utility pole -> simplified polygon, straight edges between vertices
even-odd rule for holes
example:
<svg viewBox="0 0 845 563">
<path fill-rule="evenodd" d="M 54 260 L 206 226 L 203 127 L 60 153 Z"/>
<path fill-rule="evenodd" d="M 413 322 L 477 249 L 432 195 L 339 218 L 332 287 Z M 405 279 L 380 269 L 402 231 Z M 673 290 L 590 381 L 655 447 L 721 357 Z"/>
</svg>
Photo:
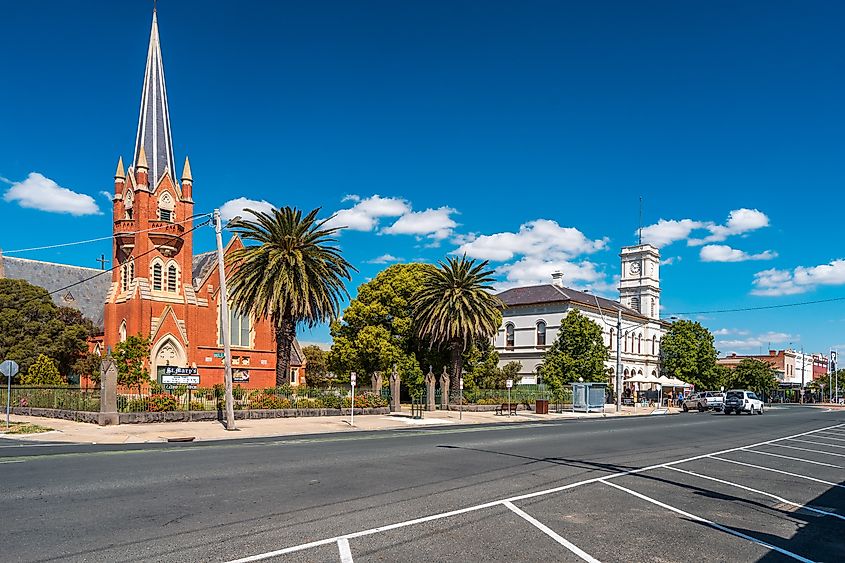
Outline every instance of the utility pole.
<svg viewBox="0 0 845 563">
<path fill-rule="evenodd" d="M 621 344 L 622 332 L 622 312 L 619 308 L 617 318 L 616 351 L 616 380 L 615 385 L 616 389 L 616 411 L 617 413 L 621 412 L 622 380 Z"/>
<path fill-rule="evenodd" d="M 801 394 L 800 403 L 804 403 L 805 389 L 805 362 L 806 360 L 804 354 L 804 347 L 802 344 L 801 351 L 801 358 L 802 362 L 801 371 L 802 376 L 801 383 Z"/>
<path fill-rule="evenodd" d="M 230 317 L 223 252 L 221 219 L 219 209 L 215 209 L 213 213 L 216 237 L 218 268 L 220 282 L 221 324 L 223 335 L 224 359 L 226 427 L 229 431 L 236 430 L 235 426 L 233 404 L 231 357 L 230 326 Z"/>
</svg>

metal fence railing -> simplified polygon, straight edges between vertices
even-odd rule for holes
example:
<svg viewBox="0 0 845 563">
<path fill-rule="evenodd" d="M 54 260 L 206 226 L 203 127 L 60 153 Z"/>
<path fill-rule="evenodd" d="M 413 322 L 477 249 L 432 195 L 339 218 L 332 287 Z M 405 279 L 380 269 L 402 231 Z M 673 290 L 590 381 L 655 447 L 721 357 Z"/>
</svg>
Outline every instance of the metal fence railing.
<svg viewBox="0 0 845 563">
<path fill-rule="evenodd" d="M 100 389 L 90 389 L 64 386 L 48 387 L 26 386 L 11 386 L 10 407 L 47 408 L 77 411 L 98 412 L 100 408 Z M 7 390 L 4 386 L 0 392 L 0 404 L 5 408 Z"/>
</svg>

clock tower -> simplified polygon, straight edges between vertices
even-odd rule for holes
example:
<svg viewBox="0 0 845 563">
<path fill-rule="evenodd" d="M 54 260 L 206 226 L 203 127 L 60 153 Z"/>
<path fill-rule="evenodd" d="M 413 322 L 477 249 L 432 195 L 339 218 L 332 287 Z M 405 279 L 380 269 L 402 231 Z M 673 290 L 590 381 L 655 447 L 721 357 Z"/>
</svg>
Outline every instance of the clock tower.
<svg viewBox="0 0 845 563">
<path fill-rule="evenodd" d="M 660 313 L 660 280 L 659 276 L 660 256 L 659 251 L 656 247 L 649 244 L 641 244 L 632 246 L 623 247 L 620 254 L 622 271 L 619 288 L 620 296 L 620 302 L 624 305 L 639 312 L 650 319 L 659 319 Z"/>
</svg>

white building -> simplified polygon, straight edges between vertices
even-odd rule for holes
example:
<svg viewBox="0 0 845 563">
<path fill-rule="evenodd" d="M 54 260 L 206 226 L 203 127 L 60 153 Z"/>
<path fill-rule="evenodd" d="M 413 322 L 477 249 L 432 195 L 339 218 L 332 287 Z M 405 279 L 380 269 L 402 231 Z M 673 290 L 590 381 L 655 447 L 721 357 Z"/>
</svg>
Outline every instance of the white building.
<svg viewBox="0 0 845 563">
<path fill-rule="evenodd" d="M 604 341 L 610 352 L 606 365 L 611 374 L 616 373 L 617 316 L 621 315 L 622 322 L 621 357 L 623 378 L 638 376 L 660 376 L 659 365 L 660 343 L 669 323 L 659 320 L 660 281 L 659 276 L 660 256 L 657 248 L 647 243 L 623 248 L 620 254 L 622 271 L 619 289 L 621 301 L 615 301 L 565 287 L 561 274 L 555 274 L 550 284 L 512 288 L 497 295 L 505 304 L 502 324 L 495 339 L 494 345 L 500 356 L 500 366 L 512 361 L 519 361 L 522 365 L 520 382 L 524 384 L 537 383 L 537 367 L 542 363 L 544 353 L 556 339 L 561 320 L 574 308 L 602 327 Z"/>
</svg>

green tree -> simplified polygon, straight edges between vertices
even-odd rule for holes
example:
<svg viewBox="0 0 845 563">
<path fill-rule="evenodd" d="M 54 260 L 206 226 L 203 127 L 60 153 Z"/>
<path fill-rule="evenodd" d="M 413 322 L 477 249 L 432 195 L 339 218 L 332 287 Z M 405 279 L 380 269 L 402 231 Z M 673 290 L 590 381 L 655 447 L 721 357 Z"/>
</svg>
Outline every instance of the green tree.
<svg viewBox="0 0 845 563">
<path fill-rule="evenodd" d="M 608 357 L 608 351 L 604 343 L 601 327 L 574 308 L 563 318 L 555 340 L 544 355 L 540 371 L 543 380 L 553 392 L 557 392 L 580 377 L 589 382 L 607 382 L 608 372 L 604 364 Z"/>
<path fill-rule="evenodd" d="M 150 381 L 150 375 L 145 365 L 150 353 L 150 339 L 141 335 L 128 336 L 125 341 L 117 343 L 113 348 L 112 357 L 118 372 L 117 383 L 128 387 L 137 386 L 140 394 L 142 389 L 142 384 Z"/>
<path fill-rule="evenodd" d="M 234 250 L 227 258 L 232 271 L 230 293 L 233 304 L 238 309 L 259 318 L 270 318 L 275 331 L 276 349 L 276 385 L 281 386 L 287 383 L 290 366 L 290 356 L 298 325 L 303 324 L 309 327 L 338 318 L 341 300 L 348 296 L 345 284 L 354 268 L 343 258 L 334 238 L 339 229 L 326 227 L 326 220 L 318 220 L 319 207 L 304 215 L 297 208 L 285 207 L 268 213 L 247 210 L 255 216 L 254 220 L 243 219 L 234 224 L 233 230 L 246 240 L 257 244 Z"/>
<path fill-rule="evenodd" d="M 715 389 L 719 383 L 719 373 L 715 370 L 717 353 L 714 344 L 714 339 L 710 331 L 697 322 L 686 320 L 680 320 L 672 324 L 661 341 L 661 351 L 662 373 L 695 385 L 696 390 Z"/>
<path fill-rule="evenodd" d="M 302 348 L 303 353 L 306 359 L 306 384 L 310 387 L 327 387 L 332 381 L 328 368 L 328 352 L 316 345 L 309 345 Z"/>
<path fill-rule="evenodd" d="M 102 357 L 95 353 L 89 352 L 82 356 L 74 363 L 73 370 L 80 377 L 85 376 L 95 385 L 99 385 L 101 374 L 101 367 Z"/>
<path fill-rule="evenodd" d="M 328 360 L 330 370 L 346 379 L 351 371 L 355 371 L 361 378 L 378 371 L 389 373 L 395 363 L 401 376 L 402 384 L 409 388 L 420 388 L 423 382 L 423 373 L 430 365 L 437 373 L 445 363 L 444 355 L 431 351 L 427 343 L 416 335 L 413 318 L 414 298 L 422 286 L 422 281 L 427 273 L 435 270 L 433 265 L 413 263 L 409 264 L 394 264 L 382 271 L 372 280 L 359 286 L 357 295 L 345 310 L 341 319 L 331 323 L 332 345 Z"/>
<path fill-rule="evenodd" d="M 498 367 L 499 355 L 489 339 L 481 339 L 473 343 L 463 355 L 463 373 L 465 389 L 469 390 L 477 388 L 484 389 L 503 388 L 505 380 L 502 376 L 502 372 Z M 521 364 L 517 363 L 521 367 Z"/>
<path fill-rule="evenodd" d="M 61 376 L 54 360 L 43 354 L 39 354 L 34 364 L 29 367 L 27 371 L 21 378 L 21 385 L 48 386 L 54 386 L 65 385 L 66 381 Z"/>
<path fill-rule="evenodd" d="M 757 393 L 766 393 L 778 387 L 778 383 L 775 370 L 768 362 L 752 358 L 747 358 L 740 361 L 738 365 L 730 371 L 727 381 L 726 389 L 732 388 L 737 389 L 746 389 L 754 391 Z"/>
<path fill-rule="evenodd" d="M 450 352 L 450 388 L 456 390 L 462 367 L 462 353 L 475 341 L 492 337 L 497 331 L 501 322 L 501 310 L 504 306 L 500 299 L 491 293 L 494 272 L 488 268 L 488 261 L 477 262 L 464 256 L 457 258 L 452 257 L 438 263 L 440 267 L 425 274 L 422 286 L 415 297 L 414 321 L 419 337 L 427 340 L 432 348 L 445 349 Z"/>
<path fill-rule="evenodd" d="M 22 280 L 0 279 L 0 359 L 12 359 L 20 365 L 22 374 L 26 373 L 41 353 L 53 359 L 60 373 L 66 375 L 70 373 L 75 362 L 87 352 L 87 339 L 93 332 L 93 324 L 74 309 L 55 306 L 46 290 Z"/>
</svg>

